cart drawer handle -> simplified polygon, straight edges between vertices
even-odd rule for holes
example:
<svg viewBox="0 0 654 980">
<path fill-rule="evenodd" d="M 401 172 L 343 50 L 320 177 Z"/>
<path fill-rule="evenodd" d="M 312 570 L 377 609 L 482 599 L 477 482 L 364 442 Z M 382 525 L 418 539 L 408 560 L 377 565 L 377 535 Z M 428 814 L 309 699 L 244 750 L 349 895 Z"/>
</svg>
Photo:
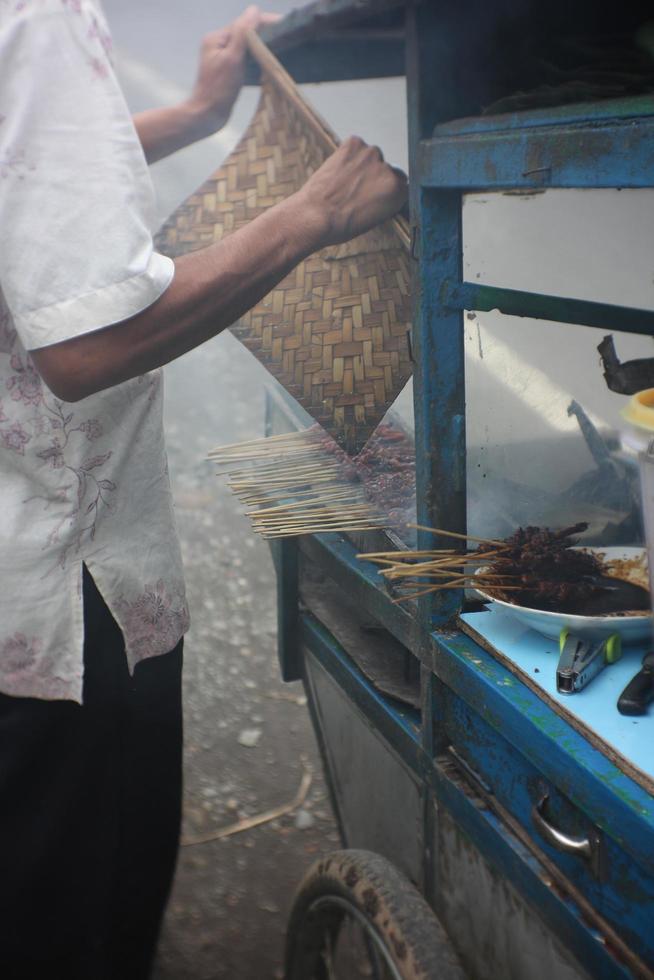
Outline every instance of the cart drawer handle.
<svg viewBox="0 0 654 980">
<path fill-rule="evenodd" d="M 594 849 L 590 839 L 576 839 L 566 835 L 551 825 L 544 817 L 544 810 L 550 794 L 546 794 L 532 807 L 532 819 L 541 836 L 556 849 L 565 853 L 570 853 L 581 856 L 589 860 L 593 859 Z"/>
</svg>

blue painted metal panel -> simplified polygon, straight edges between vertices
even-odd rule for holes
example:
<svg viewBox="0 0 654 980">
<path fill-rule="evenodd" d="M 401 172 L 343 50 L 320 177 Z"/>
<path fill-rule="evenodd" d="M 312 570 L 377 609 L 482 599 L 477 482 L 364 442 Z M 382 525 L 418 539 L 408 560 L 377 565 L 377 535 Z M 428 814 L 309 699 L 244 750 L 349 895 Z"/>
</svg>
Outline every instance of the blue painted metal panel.
<svg viewBox="0 0 654 980">
<path fill-rule="evenodd" d="M 593 327 L 614 331 L 621 331 L 649 335 L 654 334 L 654 315 L 653 311 L 508 289 L 466 282 L 458 284 L 450 281 L 443 289 L 441 299 L 446 307 L 464 310 L 485 311 L 498 309 L 503 314 Z"/>
<path fill-rule="evenodd" d="M 639 118 L 617 122 L 591 123 L 432 138 L 422 142 L 418 156 L 419 179 L 425 187 L 468 190 L 482 188 L 486 189 L 559 187 L 564 188 L 654 187 L 654 118 Z"/>
<path fill-rule="evenodd" d="M 648 874 L 654 874 L 654 799 L 555 713 L 538 697 L 471 639 L 459 633 L 433 635 L 438 650 L 434 657 L 434 668 L 438 677 L 454 691 L 491 726 L 524 755 L 545 778 L 556 786 L 599 827 L 612 837 Z"/>
<path fill-rule="evenodd" d="M 442 684 L 437 696 L 437 710 L 454 746 L 489 785 L 494 796 L 517 819 L 569 881 L 579 888 L 597 911 L 620 932 L 621 936 L 639 956 L 654 961 L 654 937 L 650 925 L 654 920 L 654 879 L 640 868 L 608 837 L 601 838 L 602 868 L 599 881 L 587 860 L 582 857 L 563 853 L 553 848 L 534 831 L 531 815 L 532 807 L 548 792 L 547 818 L 559 829 L 573 838 L 586 838 L 591 830 L 586 817 L 557 792 L 525 758 L 523 753 L 511 746 L 474 711 L 470 710 L 463 701 Z"/>
<path fill-rule="evenodd" d="M 608 670 L 604 670 L 581 692 L 572 696 L 559 693 L 556 684 L 556 670 L 559 654 L 559 639 L 547 638 L 522 624 L 506 610 L 492 603 L 486 611 L 465 614 L 460 618 L 472 632 L 472 639 L 479 641 L 491 654 L 499 650 L 504 666 L 517 671 L 519 679 L 545 698 L 574 727 L 584 735 L 590 732 L 601 738 L 615 756 L 623 760 L 621 764 L 627 773 L 650 792 L 654 786 L 654 712 L 638 717 L 623 716 L 617 709 L 618 698 L 631 679 L 639 670 L 643 656 L 648 651 L 648 642 L 624 645 L 622 658 Z"/>
</svg>

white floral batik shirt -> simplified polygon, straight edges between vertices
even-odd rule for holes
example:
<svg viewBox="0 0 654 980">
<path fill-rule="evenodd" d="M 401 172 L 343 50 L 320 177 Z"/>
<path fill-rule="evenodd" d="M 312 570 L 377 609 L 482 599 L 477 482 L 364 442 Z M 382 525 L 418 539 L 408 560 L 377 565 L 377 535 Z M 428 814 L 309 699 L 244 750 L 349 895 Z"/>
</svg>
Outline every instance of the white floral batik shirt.
<svg viewBox="0 0 654 980">
<path fill-rule="evenodd" d="M 110 61 L 110 37 L 97 0 L 0 0 L 0 692 L 17 696 L 81 700 L 83 664 L 82 568 L 85 563 L 123 632 L 130 669 L 140 660 L 171 650 L 189 626 L 163 439 L 161 374 L 157 371 L 70 405 L 53 396 L 36 373 L 29 352 L 119 322 L 152 304 L 168 286 L 175 270 L 171 261 L 153 251 L 154 194 L 145 159 Z"/>
</svg>

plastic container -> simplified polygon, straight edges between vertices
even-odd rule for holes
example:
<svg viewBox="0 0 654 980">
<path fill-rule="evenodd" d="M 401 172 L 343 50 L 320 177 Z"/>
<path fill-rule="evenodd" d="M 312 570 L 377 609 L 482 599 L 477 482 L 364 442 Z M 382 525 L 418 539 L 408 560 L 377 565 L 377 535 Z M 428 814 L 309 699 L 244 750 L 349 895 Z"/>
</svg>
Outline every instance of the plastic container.
<svg viewBox="0 0 654 980">
<path fill-rule="evenodd" d="M 629 426 L 623 435 L 623 444 L 636 451 L 638 455 L 641 491 L 643 523 L 646 541 L 651 600 L 654 596 L 654 387 L 635 393 L 621 414 Z"/>
</svg>

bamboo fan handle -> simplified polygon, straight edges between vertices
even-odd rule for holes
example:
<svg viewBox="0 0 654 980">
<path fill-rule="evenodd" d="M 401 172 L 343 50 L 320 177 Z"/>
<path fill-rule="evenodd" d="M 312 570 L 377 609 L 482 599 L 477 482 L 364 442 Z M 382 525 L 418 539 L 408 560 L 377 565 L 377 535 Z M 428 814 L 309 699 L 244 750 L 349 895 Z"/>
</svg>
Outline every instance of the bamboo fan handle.
<svg viewBox="0 0 654 980">
<path fill-rule="evenodd" d="M 319 138 L 328 152 L 332 153 L 339 145 L 339 139 L 329 125 L 311 105 L 305 100 L 294 81 L 275 56 L 254 31 L 248 31 L 247 40 L 250 53 L 260 66 L 285 93 Z M 410 248 L 410 235 L 407 222 L 400 216 L 396 216 L 391 220 L 395 230 L 406 249 Z"/>
</svg>

